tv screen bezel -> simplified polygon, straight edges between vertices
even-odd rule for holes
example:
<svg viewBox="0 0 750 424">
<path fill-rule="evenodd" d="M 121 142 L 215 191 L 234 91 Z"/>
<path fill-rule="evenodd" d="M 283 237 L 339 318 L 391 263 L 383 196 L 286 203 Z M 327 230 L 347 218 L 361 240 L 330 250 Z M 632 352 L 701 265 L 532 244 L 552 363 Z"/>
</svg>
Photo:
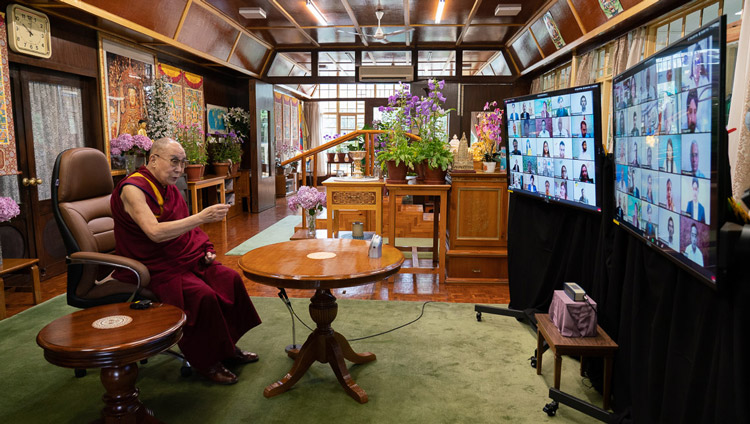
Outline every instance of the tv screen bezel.
<svg viewBox="0 0 750 424">
<path fill-rule="evenodd" d="M 602 170 L 604 159 L 602 128 L 601 96 L 602 86 L 600 82 L 581 86 L 568 88 L 511 98 L 504 100 L 506 141 L 505 145 L 508 164 L 506 173 L 508 192 L 512 194 L 518 194 L 531 197 L 545 202 L 568 206 L 580 210 L 595 213 L 601 213 L 603 200 L 602 183 Z M 570 95 L 587 91 L 592 91 L 592 113 L 594 122 L 593 145 L 595 168 L 594 172 L 595 200 L 595 205 L 589 205 L 573 200 L 563 200 L 553 196 L 548 196 L 538 192 L 534 193 L 524 189 L 516 189 L 512 187 L 512 173 L 510 164 L 511 138 L 509 128 L 509 118 L 508 105 L 512 103 L 549 98 L 561 95 Z M 573 139 L 571 127 L 571 139 Z"/>
<path fill-rule="evenodd" d="M 648 238 L 625 220 L 619 221 L 617 214 L 613 218 L 614 223 L 638 238 L 708 286 L 716 290 L 720 282 L 721 271 L 719 264 L 720 248 L 719 238 L 722 224 L 726 218 L 726 206 L 725 201 L 730 181 L 726 178 L 728 167 L 728 138 L 726 128 L 726 109 L 724 105 L 726 89 L 726 16 L 721 16 L 687 35 L 614 77 L 612 81 L 612 102 L 613 154 L 617 152 L 617 137 L 615 133 L 617 115 L 614 103 L 616 84 L 649 67 L 654 66 L 657 59 L 674 55 L 687 48 L 697 40 L 705 39 L 707 33 L 713 31 L 718 42 L 710 46 L 713 47 L 718 44 L 718 65 L 712 73 L 711 87 L 717 87 L 718 93 L 711 94 L 711 143 L 712 149 L 710 179 L 710 218 L 708 239 L 710 244 L 706 249 L 710 249 L 715 261 L 711 267 L 701 266 L 687 259 L 684 254 L 662 245 L 658 237 Z M 617 163 L 613 155 L 613 197 L 617 195 L 616 183 Z M 612 198 L 614 208 L 616 205 L 616 198 Z"/>
</svg>

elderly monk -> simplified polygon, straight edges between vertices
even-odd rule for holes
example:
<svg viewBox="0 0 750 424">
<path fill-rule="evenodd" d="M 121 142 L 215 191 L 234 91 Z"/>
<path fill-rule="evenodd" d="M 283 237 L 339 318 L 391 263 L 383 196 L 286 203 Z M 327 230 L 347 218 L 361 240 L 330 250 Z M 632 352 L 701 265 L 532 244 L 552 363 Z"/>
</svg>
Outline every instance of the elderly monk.
<svg viewBox="0 0 750 424">
<path fill-rule="evenodd" d="M 219 204 L 206 208 L 196 215 L 189 216 L 187 205 L 175 184 L 183 172 L 187 156 L 179 143 L 169 138 L 162 138 L 153 143 L 147 164 L 120 182 L 116 187 L 111 198 L 111 207 L 115 223 L 116 254 L 139 260 L 149 269 L 151 276 L 150 288 L 162 302 L 184 309 L 188 320 L 179 347 L 194 369 L 213 382 L 220 384 L 232 384 L 237 382 L 237 376 L 227 369 L 222 362 L 243 363 L 258 361 L 257 354 L 241 351 L 235 344 L 246 332 L 261 322 L 249 297 L 239 274 L 215 261 L 216 256 L 213 246 L 208 237 L 198 226 L 205 223 L 220 221 L 224 218 L 230 205 Z M 132 274 L 126 271 L 117 271 L 115 277 L 122 280 L 134 282 Z"/>
</svg>

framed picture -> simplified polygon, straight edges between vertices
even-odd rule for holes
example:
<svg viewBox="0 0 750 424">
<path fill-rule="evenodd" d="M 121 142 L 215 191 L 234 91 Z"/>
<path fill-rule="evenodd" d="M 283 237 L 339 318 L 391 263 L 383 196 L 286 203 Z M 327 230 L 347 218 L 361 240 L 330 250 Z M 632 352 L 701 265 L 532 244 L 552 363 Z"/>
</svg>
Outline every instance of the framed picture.
<svg viewBox="0 0 750 424">
<path fill-rule="evenodd" d="M 147 120 L 146 97 L 148 91 L 152 89 L 155 72 L 156 59 L 155 55 L 132 44 L 126 43 L 99 33 L 99 49 L 100 73 L 102 100 L 102 109 L 104 128 L 105 152 L 109 158 L 109 142 L 120 134 L 128 133 L 132 135 L 137 134 L 139 120 Z"/>
<path fill-rule="evenodd" d="M 223 117 L 228 111 L 227 107 L 218 106 L 209 104 L 206 104 L 206 113 L 207 129 L 207 133 L 227 133 L 227 129 Z"/>
</svg>

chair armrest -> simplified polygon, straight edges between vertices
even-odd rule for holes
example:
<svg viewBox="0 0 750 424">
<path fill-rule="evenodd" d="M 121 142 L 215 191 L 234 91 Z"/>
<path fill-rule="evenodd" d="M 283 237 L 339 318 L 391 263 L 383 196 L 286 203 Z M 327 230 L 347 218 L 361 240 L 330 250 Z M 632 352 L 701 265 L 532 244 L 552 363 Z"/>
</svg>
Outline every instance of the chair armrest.
<svg viewBox="0 0 750 424">
<path fill-rule="evenodd" d="M 141 287 L 147 287 L 150 283 L 150 274 L 146 266 L 136 260 L 118 255 L 94 252 L 76 252 L 68 256 L 69 263 L 86 264 L 98 264 L 112 266 L 129 270 L 135 275 L 137 282 L 137 286 L 131 299 L 139 292 Z"/>
</svg>

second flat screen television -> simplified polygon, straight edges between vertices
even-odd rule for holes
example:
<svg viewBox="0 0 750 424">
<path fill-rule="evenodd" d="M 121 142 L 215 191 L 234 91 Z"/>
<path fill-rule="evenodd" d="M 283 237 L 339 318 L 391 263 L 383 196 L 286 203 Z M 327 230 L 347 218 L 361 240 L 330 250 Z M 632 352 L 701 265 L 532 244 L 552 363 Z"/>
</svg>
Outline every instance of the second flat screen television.
<svg viewBox="0 0 750 424">
<path fill-rule="evenodd" d="M 600 86 L 596 84 L 505 100 L 509 157 L 508 190 L 593 211 L 601 211 L 601 190 L 596 186 L 600 182 L 602 153 L 600 105 Z"/>
<path fill-rule="evenodd" d="M 648 241 L 656 248 L 711 285 L 717 282 L 717 233 L 720 222 L 720 169 L 726 158 L 723 104 L 723 23 L 717 20 L 667 47 L 613 79 L 614 123 L 615 187 L 616 223 Z"/>
</svg>

